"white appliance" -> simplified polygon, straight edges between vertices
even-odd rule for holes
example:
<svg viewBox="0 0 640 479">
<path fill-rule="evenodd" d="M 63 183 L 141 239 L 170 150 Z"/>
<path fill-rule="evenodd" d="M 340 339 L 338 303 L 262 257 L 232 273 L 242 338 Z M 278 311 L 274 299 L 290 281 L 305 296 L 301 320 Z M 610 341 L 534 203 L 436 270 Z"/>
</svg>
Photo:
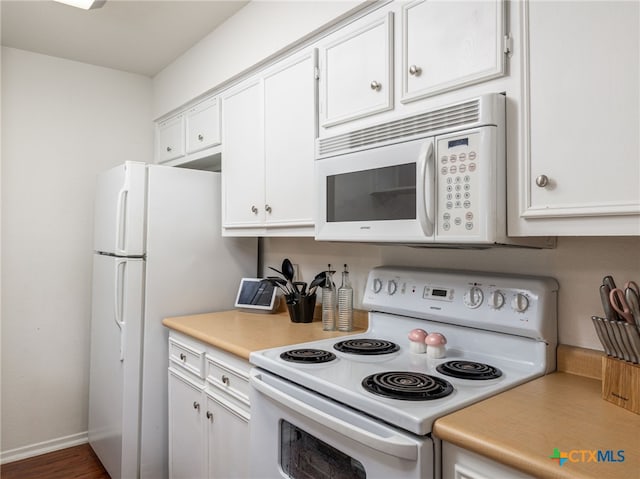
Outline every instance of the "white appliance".
<svg viewBox="0 0 640 479">
<path fill-rule="evenodd" d="M 506 192 L 507 188 L 505 118 L 505 96 L 501 94 L 487 94 L 474 99 L 420 114 L 355 131 L 317 140 L 317 158 L 315 165 L 319 200 L 315 236 L 317 240 L 489 246 L 496 244 L 514 244 L 547 247 L 555 245 L 549 238 L 511 238 L 507 236 Z"/>
<path fill-rule="evenodd" d="M 250 394 L 252 413 L 250 445 L 250 476 L 263 478 L 322 479 L 332 477 L 399 479 L 411 478 L 431 479 L 440 477 L 440 443 L 430 435 L 433 422 L 443 415 L 555 370 L 557 282 L 552 279 L 482 273 L 382 267 L 370 271 L 363 304 L 370 309 L 368 330 L 362 334 L 258 351 L 251 354 Z M 435 358 L 412 352 L 407 335 L 416 328 L 443 334 L 447 340 L 445 357 Z"/>
<path fill-rule="evenodd" d="M 167 477 L 167 398 L 168 332 L 161 322 L 164 317 L 232 308 L 240 277 L 255 276 L 257 267 L 257 244 L 255 239 L 222 238 L 220 218 L 220 173 L 209 172 L 127 162 L 99 175 L 96 190 L 92 301 L 89 424 L 89 441 L 112 479 L 146 478 L 157 479 Z"/>
</svg>

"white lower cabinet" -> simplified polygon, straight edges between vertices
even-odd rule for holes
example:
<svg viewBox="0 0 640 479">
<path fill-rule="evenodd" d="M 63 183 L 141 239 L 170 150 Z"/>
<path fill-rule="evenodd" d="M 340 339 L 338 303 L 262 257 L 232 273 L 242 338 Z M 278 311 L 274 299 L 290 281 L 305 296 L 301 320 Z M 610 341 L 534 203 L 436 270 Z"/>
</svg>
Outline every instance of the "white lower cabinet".
<svg viewBox="0 0 640 479">
<path fill-rule="evenodd" d="M 535 479 L 529 475 L 507 466 L 449 443 L 442 442 L 442 479 Z"/>
<path fill-rule="evenodd" d="M 202 384 L 198 385 L 195 381 L 186 378 L 170 366 L 169 371 L 168 393 L 169 397 L 169 452 L 170 456 L 169 467 L 169 474 L 172 479 L 195 479 L 204 477 L 204 440 L 203 416 L 204 394 Z"/>
<path fill-rule="evenodd" d="M 202 370 L 187 369 L 188 363 L 178 355 L 170 355 L 169 380 L 169 475 L 171 479 L 246 479 L 248 472 L 247 451 L 250 415 L 248 393 L 248 374 L 250 367 L 248 361 L 172 331 L 170 335 L 170 345 L 175 350 L 185 349 L 195 354 L 201 354 L 204 366 Z"/>
</svg>

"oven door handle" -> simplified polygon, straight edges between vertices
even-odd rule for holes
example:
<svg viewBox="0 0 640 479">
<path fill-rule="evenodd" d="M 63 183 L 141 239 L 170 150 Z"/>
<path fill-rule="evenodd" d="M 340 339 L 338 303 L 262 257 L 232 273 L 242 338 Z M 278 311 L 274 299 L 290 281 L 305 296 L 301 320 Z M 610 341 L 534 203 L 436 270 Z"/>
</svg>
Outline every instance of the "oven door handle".
<svg viewBox="0 0 640 479">
<path fill-rule="evenodd" d="M 403 436 L 395 435 L 384 437 L 356 426 L 317 409 L 297 399 L 292 397 L 265 383 L 261 378 L 261 374 L 255 374 L 250 376 L 250 383 L 256 390 L 275 401 L 288 408 L 311 419 L 317 423 L 357 442 L 389 455 L 417 462 L 418 456 L 418 445 Z"/>
</svg>

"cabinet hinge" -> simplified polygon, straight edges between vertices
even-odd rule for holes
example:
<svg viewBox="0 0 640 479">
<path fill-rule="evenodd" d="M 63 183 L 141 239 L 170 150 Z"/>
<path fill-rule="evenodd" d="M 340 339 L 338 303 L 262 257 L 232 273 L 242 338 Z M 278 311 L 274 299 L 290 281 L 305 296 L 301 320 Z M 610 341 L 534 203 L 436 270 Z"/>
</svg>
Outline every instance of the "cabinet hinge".
<svg viewBox="0 0 640 479">
<path fill-rule="evenodd" d="M 508 55 L 512 53 L 513 51 L 513 39 L 511 33 L 503 36 L 503 53 Z"/>
<path fill-rule="evenodd" d="M 320 76 L 320 72 L 318 67 L 314 67 L 314 78 L 317 80 L 319 80 Z"/>
</svg>

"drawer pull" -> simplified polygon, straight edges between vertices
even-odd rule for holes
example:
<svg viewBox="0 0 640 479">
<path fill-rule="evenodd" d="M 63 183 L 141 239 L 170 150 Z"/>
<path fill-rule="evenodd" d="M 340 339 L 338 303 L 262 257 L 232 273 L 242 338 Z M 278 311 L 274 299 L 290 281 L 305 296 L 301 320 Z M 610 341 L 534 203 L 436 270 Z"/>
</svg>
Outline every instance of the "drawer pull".
<svg viewBox="0 0 640 479">
<path fill-rule="evenodd" d="M 199 141 L 203 141 L 204 138 L 202 134 L 199 134 L 197 137 L 197 138 Z"/>
<path fill-rule="evenodd" d="M 208 418 L 211 422 L 213 419 L 213 413 L 212 413 L 209 411 L 207 411 L 206 414 L 207 420 Z"/>
<path fill-rule="evenodd" d="M 224 384 L 228 386 L 230 381 L 228 377 L 226 375 L 222 375 L 221 379 Z"/>
<path fill-rule="evenodd" d="M 197 410 L 199 410 L 200 406 L 200 404 L 196 401 L 194 401 L 193 404 L 193 408 Z"/>
<path fill-rule="evenodd" d="M 186 355 L 184 353 L 180 353 L 180 360 L 184 362 L 185 360 L 186 362 Z"/>
</svg>

